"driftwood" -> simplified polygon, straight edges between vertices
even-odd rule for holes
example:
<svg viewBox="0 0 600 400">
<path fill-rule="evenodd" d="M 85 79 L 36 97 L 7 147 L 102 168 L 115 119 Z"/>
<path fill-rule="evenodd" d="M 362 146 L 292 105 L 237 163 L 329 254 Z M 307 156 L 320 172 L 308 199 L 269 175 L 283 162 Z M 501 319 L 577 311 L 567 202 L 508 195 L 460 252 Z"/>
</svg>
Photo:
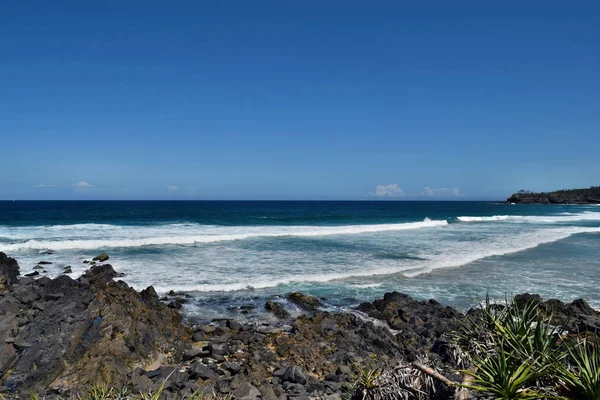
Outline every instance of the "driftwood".
<svg viewBox="0 0 600 400">
<path fill-rule="evenodd" d="M 411 365 L 415 368 L 440 381 L 449 386 L 457 386 L 458 384 L 442 375 L 433 369 L 417 362 L 412 362 Z"/>
<path fill-rule="evenodd" d="M 428 375 L 440 381 L 448 386 L 461 388 L 457 392 L 456 400 L 469 400 L 469 390 L 464 386 L 469 386 L 473 379 L 471 375 L 467 374 L 464 375 L 462 383 L 460 385 L 456 382 L 452 381 L 433 369 L 422 364 L 416 362 L 412 362 L 411 365 L 415 368 Z"/>
</svg>

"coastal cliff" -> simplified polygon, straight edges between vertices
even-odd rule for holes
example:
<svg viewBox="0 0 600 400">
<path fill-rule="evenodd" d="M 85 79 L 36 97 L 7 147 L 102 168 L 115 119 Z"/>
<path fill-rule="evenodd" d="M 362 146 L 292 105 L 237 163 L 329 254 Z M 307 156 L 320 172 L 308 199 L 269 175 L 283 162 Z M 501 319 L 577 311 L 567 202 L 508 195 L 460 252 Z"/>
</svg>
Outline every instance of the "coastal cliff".
<svg viewBox="0 0 600 400">
<path fill-rule="evenodd" d="M 510 196 L 507 200 L 508 203 L 523 204 L 600 204 L 600 185 L 586 189 L 577 189 L 561 190 L 550 192 L 546 192 L 536 193 L 523 190 Z"/>
</svg>

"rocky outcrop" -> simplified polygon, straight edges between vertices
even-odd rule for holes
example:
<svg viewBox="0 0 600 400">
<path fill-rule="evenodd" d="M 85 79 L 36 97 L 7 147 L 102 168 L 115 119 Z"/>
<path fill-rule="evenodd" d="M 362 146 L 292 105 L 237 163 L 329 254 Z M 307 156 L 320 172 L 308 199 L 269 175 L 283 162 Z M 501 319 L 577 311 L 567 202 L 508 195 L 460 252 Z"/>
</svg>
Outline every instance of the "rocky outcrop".
<svg viewBox="0 0 600 400">
<path fill-rule="evenodd" d="M 299 293 L 292 294 L 288 298 L 310 313 L 291 319 L 286 317 L 278 322 L 249 324 L 229 319 L 219 319 L 207 324 L 189 326 L 182 323 L 179 313 L 168 306 L 178 298 L 186 299 L 184 293 L 171 293 L 161 301 L 152 286 L 138 293 L 122 281 L 117 281 L 118 273 L 108 264 L 93 266 L 77 280 L 63 274 L 54 280 L 47 277 L 20 277 L 17 262 L 0 253 L 0 273 L 6 290 L 0 297 L 0 392 L 7 398 L 31 390 L 39 394 L 78 391 L 98 382 L 118 387 L 125 385 L 135 393 L 157 391 L 162 385 L 165 396 L 180 396 L 198 390 L 239 399 L 340 399 L 345 387 L 355 379 L 366 366 L 387 368 L 411 361 L 425 359 L 451 379 L 457 377 L 450 372 L 458 367 L 449 350 L 448 334 L 458 328 L 465 315 L 434 300 L 419 301 L 399 292 L 386 293 L 382 299 L 360 305 L 355 312 L 331 313 L 319 311 L 322 304 L 317 298 Z M 533 302 L 552 315 L 556 323 L 567 323 L 570 331 L 600 331 L 600 314 L 581 299 L 568 304 L 556 300 L 544 301 L 537 295 L 522 294 L 514 299 L 519 305 Z M 280 302 L 267 302 L 268 308 L 284 316 Z M 431 398 L 444 399 L 453 398 L 453 394 L 440 391 Z"/>
<path fill-rule="evenodd" d="M 596 186 L 588 189 L 580 189 L 562 190 L 551 192 L 536 193 L 525 191 L 521 191 L 510 196 L 507 200 L 508 203 L 523 204 L 600 204 L 600 186 Z"/>
<path fill-rule="evenodd" d="M 391 329 L 398 331 L 396 336 L 405 356 L 411 361 L 415 360 L 419 354 L 430 351 L 438 340 L 446 333 L 459 329 L 459 322 L 464 318 L 463 314 L 449 307 L 444 306 L 432 299 L 428 301 L 418 301 L 405 294 L 394 292 L 385 294 L 383 299 L 376 300 L 372 303 L 362 303 L 357 309 L 374 318 L 386 321 Z"/>
<path fill-rule="evenodd" d="M 308 311 L 315 311 L 324 305 L 316 297 L 298 292 L 294 292 L 287 295 L 288 299 L 302 309 Z"/>
<path fill-rule="evenodd" d="M 159 302 L 155 292 L 149 288 L 142 295 L 123 282 L 113 280 L 116 274 L 111 265 L 94 266 L 77 281 L 64 274 L 54 280 L 44 277 L 36 280 L 24 277 L 14 282 L 14 264 L 8 262 L 10 272 L 8 282 L 13 282 L 6 294 L 0 298 L 0 343 L 4 346 L 0 358 L 1 383 L 10 393 L 31 390 L 41 393 L 49 388 L 57 390 L 69 390 L 97 383 L 103 383 L 121 386 L 128 380 L 127 371 L 151 364 L 159 355 L 168 354 L 173 363 L 180 358 L 189 342 L 191 331 L 181 324 L 181 316 Z M 5 265 L 6 256 L 0 252 L 0 259 Z"/>
<path fill-rule="evenodd" d="M 269 300 L 267 300 L 265 304 L 265 310 L 266 310 L 272 313 L 279 318 L 285 318 L 289 317 L 289 312 L 283 308 L 283 307 L 280 302 L 276 302 Z"/>
<path fill-rule="evenodd" d="M 104 262 L 108 260 L 109 258 L 109 257 L 106 253 L 102 253 L 92 259 L 92 261 Z"/>
<path fill-rule="evenodd" d="M 6 293 L 12 285 L 18 281 L 18 277 L 20 272 L 18 264 L 15 259 L 11 258 L 0 252 L 0 295 Z"/>
</svg>

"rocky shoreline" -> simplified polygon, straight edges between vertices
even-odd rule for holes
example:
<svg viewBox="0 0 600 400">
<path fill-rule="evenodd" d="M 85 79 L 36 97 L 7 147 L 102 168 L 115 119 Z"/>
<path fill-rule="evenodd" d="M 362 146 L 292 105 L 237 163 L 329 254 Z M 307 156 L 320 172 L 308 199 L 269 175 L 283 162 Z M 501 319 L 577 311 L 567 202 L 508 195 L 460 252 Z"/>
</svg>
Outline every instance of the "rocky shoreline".
<svg viewBox="0 0 600 400">
<path fill-rule="evenodd" d="M 53 279 L 43 276 L 21 276 L 17 261 L 0 252 L 0 394 L 6 398 L 26 398 L 30 392 L 50 398 L 67 398 L 95 384 L 125 387 L 133 393 L 157 392 L 162 386 L 162 398 L 176 398 L 199 391 L 237 399 L 339 399 L 353 396 L 352 384 L 365 368 L 390 368 L 416 361 L 434 369 L 451 382 L 461 382 L 460 364 L 452 350 L 450 333 L 458 329 L 466 315 L 434 300 L 418 301 L 404 294 L 394 292 L 385 294 L 384 298 L 362 304 L 352 313 L 330 313 L 322 311 L 319 299 L 300 293 L 290 293 L 287 298 L 306 311 L 304 315 L 292 319 L 280 303 L 268 301 L 265 307 L 280 319 L 278 323 L 249 324 L 231 319 L 217 319 L 204 326 L 184 322 L 178 310 L 186 298 L 175 293 L 161 300 L 152 287 L 138 292 L 119 279 L 111 265 L 98 263 L 76 280 L 65 274 Z M 580 299 L 568 304 L 555 300 L 542 301 L 539 296 L 526 294 L 515 297 L 516 302 L 535 301 L 542 307 L 553 310 L 554 319 L 569 326 L 572 331 L 600 331 L 600 314 Z M 439 384 L 434 398 L 446 399 L 454 398 L 455 388 Z"/>
</svg>

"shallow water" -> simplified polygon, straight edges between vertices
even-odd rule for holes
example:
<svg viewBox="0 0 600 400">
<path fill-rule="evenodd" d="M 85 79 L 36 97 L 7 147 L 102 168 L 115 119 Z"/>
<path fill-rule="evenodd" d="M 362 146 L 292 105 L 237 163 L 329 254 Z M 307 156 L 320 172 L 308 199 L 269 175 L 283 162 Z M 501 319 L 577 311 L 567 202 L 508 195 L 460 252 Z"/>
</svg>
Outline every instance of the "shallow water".
<svg viewBox="0 0 600 400">
<path fill-rule="evenodd" d="M 515 205 L 478 202 L 0 202 L 0 249 L 18 260 L 25 274 L 42 259 L 56 263 L 46 268 L 48 275 L 58 275 L 65 265 L 71 265 L 75 277 L 88 267 L 82 261 L 106 251 L 114 268 L 127 274 L 123 279 L 138 289 L 153 285 L 160 293 L 173 290 L 189 292 L 194 298 L 185 308 L 186 313 L 204 318 L 227 315 L 239 316 L 239 305 L 255 305 L 248 317 L 262 316 L 264 300 L 298 290 L 326 298 L 330 308 L 342 308 L 379 297 L 387 291 L 398 290 L 422 299 L 434 297 L 442 303 L 465 309 L 488 293 L 495 298 L 527 291 L 567 301 L 583 296 L 593 307 L 600 308 L 600 208 L 596 206 Z M 53 249 L 54 255 L 39 254 Z"/>
</svg>

